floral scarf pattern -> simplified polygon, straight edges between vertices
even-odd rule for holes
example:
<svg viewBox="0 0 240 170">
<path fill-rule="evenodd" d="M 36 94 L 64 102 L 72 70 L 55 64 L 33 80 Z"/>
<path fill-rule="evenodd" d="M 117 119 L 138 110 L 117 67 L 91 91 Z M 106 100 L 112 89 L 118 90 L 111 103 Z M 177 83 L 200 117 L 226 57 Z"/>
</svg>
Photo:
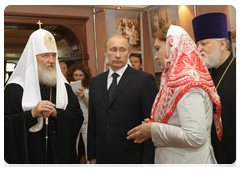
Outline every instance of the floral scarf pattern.
<svg viewBox="0 0 240 170">
<path fill-rule="evenodd" d="M 171 25 L 168 31 L 166 40 L 165 57 L 165 69 L 162 74 L 161 79 L 161 84 L 160 89 L 154 101 L 151 113 L 151 120 L 155 122 L 167 123 L 170 118 L 171 117 L 178 102 L 185 93 L 192 87 L 196 86 L 200 86 L 208 93 L 216 107 L 216 111 L 214 111 L 213 116 L 214 123 L 217 131 L 218 139 L 221 141 L 223 130 L 221 119 L 221 113 L 222 109 L 219 97 L 211 77 L 203 59 L 201 57 L 194 42 L 184 29 L 178 26 Z"/>
</svg>

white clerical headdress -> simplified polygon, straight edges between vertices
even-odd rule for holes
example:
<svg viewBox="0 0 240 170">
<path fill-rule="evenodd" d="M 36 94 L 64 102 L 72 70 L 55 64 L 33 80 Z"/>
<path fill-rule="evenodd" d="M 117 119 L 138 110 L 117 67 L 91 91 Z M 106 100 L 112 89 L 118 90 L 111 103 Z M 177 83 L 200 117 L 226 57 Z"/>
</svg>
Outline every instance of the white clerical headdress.
<svg viewBox="0 0 240 170">
<path fill-rule="evenodd" d="M 56 107 L 59 108 L 65 109 L 68 103 L 68 97 L 65 85 L 64 83 L 68 83 L 62 73 L 58 61 L 57 48 L 55 40 L 53 36 L 50 32 L 43 29 L 39 29 L 31 34 L 23 52 L 15 69 L 11 76 L 6 85 L 13 83 L 18 84 L 23 88 L 22 105 L 24 111 L 33 109 L 38 103 L 41 99 L 39 83 L 36 55 L 44 53 L 56 53 L 56 62 L 55 64 L 56 68 L 57 80 L 56 103 Z M 29 129 L 29 131 L 34 132 L 38 131 L 42 128 L 43 124 L 43 117 L 38 118 L 38 123 Z"/>
</svg>

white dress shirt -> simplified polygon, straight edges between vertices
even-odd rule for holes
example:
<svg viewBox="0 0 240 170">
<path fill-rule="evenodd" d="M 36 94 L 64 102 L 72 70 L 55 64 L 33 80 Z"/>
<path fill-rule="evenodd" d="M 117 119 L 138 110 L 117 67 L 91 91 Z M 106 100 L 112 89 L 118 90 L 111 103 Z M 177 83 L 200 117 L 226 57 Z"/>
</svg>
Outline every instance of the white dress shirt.
<svg viewBox="0 0 240 170">
<path fill-rule="evenodd" d="M 128 64 L 126 64 L 126 65 L 114 73 L 116 73 L 120 76 L 117 77 L 117 84 L 118 84 L 121 78 L 128 66 Z M 108 90 L 112 82 L 113 76 L 112 78 L 112 74 L 115 72 L 109 67 L 109 72 L 107 82 L 107 90 Z"/>
</svg>

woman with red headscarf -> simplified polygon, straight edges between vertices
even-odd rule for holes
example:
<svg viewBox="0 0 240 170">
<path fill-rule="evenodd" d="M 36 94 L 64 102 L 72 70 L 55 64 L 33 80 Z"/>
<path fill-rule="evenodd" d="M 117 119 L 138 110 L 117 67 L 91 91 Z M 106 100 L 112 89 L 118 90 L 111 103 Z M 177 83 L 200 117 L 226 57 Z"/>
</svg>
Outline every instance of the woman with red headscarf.
<svg viewBox="0 0 240 170">
<path fill-rule="evenodd" d="M 196 45 L 185 30 L 178 26 L 166 25 L 157 32 L 154 46 L 156 50 L 155 58 L 163 71 L 161 78 L 161 84 L 160 89 L 153 104 L 151 115 L 151 119 L 145 119 L 142 125 L 136 127 L 128 132 L 128 140 L 133 139 L 135 143 L 141 143 L 151 137 L 155 147 L 155 163 L 172 164 L 174 163 L 179 164 L 211 164 L 216 162 L 211 142 L 211 127 L 213 120 L 215 124 L 219 140 L 220 140 L 223 132 L 221 120 L 221 103 L 213 82 L 204 62 L 199 54 Z"/>
</svg>

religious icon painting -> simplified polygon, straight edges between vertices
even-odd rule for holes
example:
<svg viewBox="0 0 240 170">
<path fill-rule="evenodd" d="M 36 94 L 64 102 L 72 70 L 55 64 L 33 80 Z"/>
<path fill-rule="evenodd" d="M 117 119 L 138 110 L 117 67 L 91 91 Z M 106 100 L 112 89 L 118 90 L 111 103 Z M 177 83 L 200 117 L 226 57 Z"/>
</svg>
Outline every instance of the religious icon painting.
<svg viewBox="0 0 240 170">
<path fill-rule="evenodd" d="M 106 20 L 107 38 L 114 34 L 120 34 L 122 35 L 129 40 L 129 44 L 130 42 L 132 52 L 136 52 L 141 53 L 141 37 L 140 12 L 132 11 L 122 11 L 110 10 L 106 10 L 105 12 Z"/>
<path fill-rule="evenodd" d="M 229 35 L 230 35 L 229 39 L 232 44 L 232 51 L 234 56 L 236 57 L 236 29 L 237 31 L 236 26 L 236 8 L 234 6 L 230 5 L 228 5 L 229 11 L 229 16 L 230 28 Z"/>
<path fill-rule="evenodd" d="M 46 47 L 49 51 L 55 52 L 56 50 L 56 45 L 55 40 L 53 36 L 47 32 L 46 33 L 44 37 L 44 43 Z"/>
<path fill-rule="evenodd" d="M 150 33 L 150 37 L 152 53 L 152 58 L 154 66 L 154 69 L 155 73 L 159 73 L 162 72 L 157 62 L 154 62 L 154 57 L 155 53 L 154 44 L 155 41 L 154 34 L 165 25 L 179 25 L 178 10 L 178 5 L 161 5 L 147 10 L 148 14 L 149 28 Z"/>
</svg>

